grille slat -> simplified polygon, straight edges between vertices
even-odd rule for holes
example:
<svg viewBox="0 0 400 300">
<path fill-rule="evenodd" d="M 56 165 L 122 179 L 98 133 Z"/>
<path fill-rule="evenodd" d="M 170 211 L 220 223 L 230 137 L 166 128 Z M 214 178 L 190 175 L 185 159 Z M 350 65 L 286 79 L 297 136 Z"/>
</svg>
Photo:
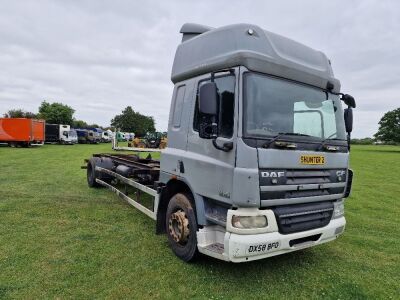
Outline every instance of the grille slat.
<svg viewBox="0 0 400 300">
<path fill-rule="evenodd" d="M 330 176 L 330 172 L 325 170 L 325 171 L 304 170 L 303 170 L 299 171 L 289 171 L 286 173 L 286 177 L 308 177 L 328 177 Z"/>
<path fill-rule="evenodd" d="M 332 217 L 333 211 L 333 202 L 318 202 L 316 203 L 301 204 L 286 206 L 280 206 L 272 209 L 276 217 L 277 222 L 280 233 L 285 234 L 293 233 L 312 229 L 319 228 L 326 226 L 330 221 Z"/>
<path fill-rule="evenodd" d="M 302 177 L 300 178 L 287 178 L 287 184 L 305 184 L 322 183 L 330 183 L 330 179 L 326 177 L 306 177 Z"/>
<path fill-rule="evenodd" d="M 269 200 L 290 199 L 294 199 L 319 196 L 320 197 L 328 197 L 335 194 L 344 194 L 345 190 L 345 176 L 338 176 L 338 171 L 343 172 L 343 169 L 301 169 L 273 170 L 264 169 L 260 171 L 260 197 L 264 206 L 268 206 L 267 201 Z M 285 174 L 274 179 L 270 176 L 263 176 L 263 174 Z M 340 182 L 338 179 L 343 178 Z"/>
</svg>

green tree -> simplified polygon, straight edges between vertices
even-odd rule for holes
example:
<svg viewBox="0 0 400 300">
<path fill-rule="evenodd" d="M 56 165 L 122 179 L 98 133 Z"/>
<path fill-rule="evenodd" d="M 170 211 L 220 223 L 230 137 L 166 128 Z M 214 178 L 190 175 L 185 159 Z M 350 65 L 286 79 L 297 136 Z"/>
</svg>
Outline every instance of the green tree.
<svg viewBox="0 0 400 300">
<path fill-rule="evenodd" d="M 138 136 L 142 136 L 149 132 L 155 132 L 155 123 L 153 117 L 150 116 L 146 116 L 134 111 L 130 105 L 123 110 L 121 114 L 115 116 L 111 121 L 111 126 L 118 128 L 122 131 L 130 132 L 134 132 Z"/>
<path fill-rule="evenodd" d="M 85 121 L 81 120 L 79 120 L 73 119 L 71 126 L 74 128 L 87 128 L 88 126 L 88 125 Z"/>
<path fill-rule="evenodd" d="M 86 122 L 82 120 L 79 120 L 73 119 L 71 126 L 74 128 L 100 128 L 102 127 L 97 124 L 89 124 Z"/>
<path fill-rule="evenodd" d="M 100 128 L 102 127 L 95 123 L 93 124 L 88 124 L 88 126 L 86 127 L 91 128 Z"/>
<path fill-rule="evenodd" d="M 22 110 L 23 109 L 14 109 L 10 110 L 6 113 L 4 115 L 5 118 L 28 118 L 33 119 L 39 117 L 34 113 L 30 112 Z"/>
<path fill-rule="evenodd" d="M 374 135 L 376 139 L 387 143 L 400 143 L 400 108 L 397 108 L 397 109 L 387 112 L 382 118 L 379 123 L 380 126 L 378 132 Z"/>
<path fill-rule="evenodd" d="M 55 103 L 49 103 L 45 101 L 43 101 L 40 106 L 39 109 L 39 116 L 44 119 L 49 123 L 62 124 L 66 124 L 71 125 L 73 122 L 73 115 L 75 111 L 74 109 L 67 105 L 65 105 L 61 103 L 53 102 Z"/>
</svg>

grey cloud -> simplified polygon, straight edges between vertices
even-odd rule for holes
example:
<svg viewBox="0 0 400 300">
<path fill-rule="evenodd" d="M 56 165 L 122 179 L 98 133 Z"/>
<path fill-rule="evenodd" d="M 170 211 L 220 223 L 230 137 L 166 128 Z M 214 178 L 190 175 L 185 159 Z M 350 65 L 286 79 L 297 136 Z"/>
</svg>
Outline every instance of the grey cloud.
<svg viewBox="0 0 400 300">
<path fill-rule="evenodd" d="M 170 72 L 176 47 L 181 38 L 179 31 L 181 25 L 186 22 L 196 22 L 216 27 L 234 23 L 253 23 L 273 32 L 287 36 L 326 53 L 332 61 L 335 73 L 342 83 L 342 90 L 355 95 L 358 105 L 355 114 L 355 137 L 370 136 L 377 130 L 377 123 L 385 111 L 399 107 L 398 98 L 400 83 L 400 3 L 393 1 L 284 1 L 276 2 L 254 1 L 101 1 L 2 1 L 0 15 L 0 113 L 19 107 L 35 112 L 42 100 L 65 102 L 76 110 L 75 117 L 107 126 L 112 117 L 128 105 L 141 112 L 155 117 L 158 129 L 165 130 L 168 119 L 169 107 L 173 86 L 170 80 Z"/>
</svg>

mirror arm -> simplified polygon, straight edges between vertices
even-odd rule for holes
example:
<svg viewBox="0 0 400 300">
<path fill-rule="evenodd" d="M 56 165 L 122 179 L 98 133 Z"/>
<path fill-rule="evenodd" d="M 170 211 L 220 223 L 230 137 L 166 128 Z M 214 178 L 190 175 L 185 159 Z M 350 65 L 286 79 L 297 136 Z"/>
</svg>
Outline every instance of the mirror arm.
<svg viewBox="0 0 400 300">
<path fill-rule="evenodd" d="M 213 137 L 212 142 L 215 148 L 222 151 L 227 152 L 231 151 L 233 148 L 233 143 L 231 142 L 225 142 L 222 147 L 217 144 L 216 138 L 214 138 Z"/>
<path fill-rule="evenodd" d="M 217 141 L 218 133 L 218 124 L 213 119 L 212 126 L 212 142 L 214 147 L 219 150 L 226 152 L 228 152 L 233 149 L 233 143 L 231 142 L 225 142 L 222 147 L 218 145 Z"/>
</svg>

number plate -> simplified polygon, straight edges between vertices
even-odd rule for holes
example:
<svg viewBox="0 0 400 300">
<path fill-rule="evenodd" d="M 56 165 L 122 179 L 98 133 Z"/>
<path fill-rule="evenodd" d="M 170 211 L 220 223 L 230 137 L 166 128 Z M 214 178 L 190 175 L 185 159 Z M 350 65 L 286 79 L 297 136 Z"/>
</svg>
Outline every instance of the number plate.
<svg viewBox="0 0 400 300">
<path fill-rule="evenodd" d="M 325 157 L 321 155 L 304 155 L 300 156 L 300 164 L 309 165 L 321 165 L 325 164 Z"/>
<path fill-rule="evenodd" d="M 279 241 L 275 241 L 277 242 L 272 242 L 268 243 L 258 244 L 252 245 L 247 248 L 247 254 L 262 253 L 263 253 L 271 251 L 278 249 L 280 245 Z"/>
</svg>

